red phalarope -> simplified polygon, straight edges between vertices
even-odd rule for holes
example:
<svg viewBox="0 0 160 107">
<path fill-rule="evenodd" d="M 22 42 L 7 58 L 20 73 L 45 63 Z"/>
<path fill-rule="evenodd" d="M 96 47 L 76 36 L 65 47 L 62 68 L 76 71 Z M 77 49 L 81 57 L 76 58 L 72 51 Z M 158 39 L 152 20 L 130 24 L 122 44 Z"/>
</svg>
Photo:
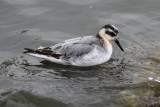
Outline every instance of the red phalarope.
<svg viewBox="0 0 160 107">
<path fill-rule="evenodd" d="M 50 61 L 53 62 L 65 65 L 82 66 L 92 66 L 96 65 L 101 64 L 108 61 L 110 59 L 112 52 L 112 46 L 111 41 L 115 41 L 115 42 L 119 47 L 122 51 L 124 51 L 118 40 L 118 29 L 114 26 L 110 24 L 107 24 L 100 29 L 97 35 L 98 36 L 88 36 L 75 38 L 67 40 L 61 43 L 59 43 L 53 46 L 47 47 L 39 47 L 39 48 L 35 50 L 27 48 L 24 49 L 26 50 L 24 53 L 37 57 L 45 59 Z"/>
</svg>

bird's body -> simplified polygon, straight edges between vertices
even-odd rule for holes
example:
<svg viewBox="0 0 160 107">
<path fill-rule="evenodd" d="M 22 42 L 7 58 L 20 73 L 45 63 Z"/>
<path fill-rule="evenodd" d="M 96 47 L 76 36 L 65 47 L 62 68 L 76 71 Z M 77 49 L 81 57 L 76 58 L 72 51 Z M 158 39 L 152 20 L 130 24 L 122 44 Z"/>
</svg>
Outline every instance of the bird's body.
<svg viewBox="0 0 160 107">
<path fill-rule="evenodd" d="M 98 33 L 97 36 L 87 36 L 70 39 L 65 41 L 61 43 L 59 43 L 53 46 L 47 47 L 39 47 L 38 49 L 34 50 L 26 48 L 24 49 L 28 51 L 23 52 L 25 53 L 34 56 L 42 58 L 50 61 L 53 62 L 65 65 L 82 66 L 92 66 L 100 64 L 108 61 L 110 58 L 112 54 L 112 49 L 111 40 L 106 37 L 106 36 L 101 33 L 103 33 L 102 31 Z M 113 29 L 116 30 L 118 29 Z"/>
</svg>

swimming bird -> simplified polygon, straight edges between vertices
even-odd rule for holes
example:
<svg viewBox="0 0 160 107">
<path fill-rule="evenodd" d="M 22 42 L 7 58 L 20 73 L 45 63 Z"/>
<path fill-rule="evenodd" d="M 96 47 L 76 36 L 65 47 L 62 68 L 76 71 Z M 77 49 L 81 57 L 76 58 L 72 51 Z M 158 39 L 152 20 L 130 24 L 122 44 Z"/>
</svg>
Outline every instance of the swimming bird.
<svg viewBox="0 0 160 107">
<path fill-rule="evenodd" d="M 48 47 L 44 47 L 40 46 L 40 47 L 34 50 L 35 49 L 25 48 L 25 49 L 24 53 L 30 55 L 44 59 L 52 62 L 61 64 L 65 65 L 82 66 L 92 66 L 101 64 L 107 62 L 110 58 L 112 54 L 112 46 L 111 41 L 115 41 L 115 42 L 119 47 L 122 51 L 124 51 L 119 41 L 118 40 L 118 30 L 114 25 L 108 24 L 107 24 L 100 29 L 96 36 L 89 36 L 79 37 L 67 40 L 61 43 L 59 43 L 53 46 Z"/>
</svg>

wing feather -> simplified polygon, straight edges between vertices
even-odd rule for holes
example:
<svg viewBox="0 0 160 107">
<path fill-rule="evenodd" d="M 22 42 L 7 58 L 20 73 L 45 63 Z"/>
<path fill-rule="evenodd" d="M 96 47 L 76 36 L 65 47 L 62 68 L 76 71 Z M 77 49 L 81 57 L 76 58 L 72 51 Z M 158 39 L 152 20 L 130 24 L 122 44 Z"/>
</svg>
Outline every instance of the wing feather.
<svg viewBox="0 0 160 107">
<path fill-rule="evenodd" d="M 82 56 L 88 53 L 93 50 L 94 47 L 93 44 L 98 44 L 98 42 L 96 38 L 92 36 L 87 36 L 85 37 L 80 37 L 72 39 L 67 40 L 62 43 L 60 43 L 50 47 L 52 50 L 59 54 L 64 54 L 63 58 L 66 59 L 72 58 L 74 59 Z"/>
</svg>

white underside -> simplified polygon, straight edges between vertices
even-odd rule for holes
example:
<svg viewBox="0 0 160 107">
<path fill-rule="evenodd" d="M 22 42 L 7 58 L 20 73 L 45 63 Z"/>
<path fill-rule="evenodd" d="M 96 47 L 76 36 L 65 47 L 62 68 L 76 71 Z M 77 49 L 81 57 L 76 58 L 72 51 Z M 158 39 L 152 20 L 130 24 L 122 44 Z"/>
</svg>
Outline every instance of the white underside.
<svg viewBox="0 0 160 107">
<path fill-rule="evenodd" d="M 112 45 L 105 47 L 109 49 L 107 49 L 108 51 L 104 53 L 99 52 L 96 48 L 92 51 L 92 52 L 85 55 L 81 58 L 73 61 L 71 61 L 71 64 L 75 66 L 92 66 L 101 64 L 106 62 L 110 59 L 112 52 Z"/>
<path fill-rule="evenodd" d="M 56 59 L 56 58 L 44 55 L 36 54 L 32 53 L 28 53 L 28 55 L 29 55 L 41 58 L 46 60 L 60 64 L 61 64 L 67 65 L 68 64 L 64 62 L 60 59 Z"/>
</svg>

